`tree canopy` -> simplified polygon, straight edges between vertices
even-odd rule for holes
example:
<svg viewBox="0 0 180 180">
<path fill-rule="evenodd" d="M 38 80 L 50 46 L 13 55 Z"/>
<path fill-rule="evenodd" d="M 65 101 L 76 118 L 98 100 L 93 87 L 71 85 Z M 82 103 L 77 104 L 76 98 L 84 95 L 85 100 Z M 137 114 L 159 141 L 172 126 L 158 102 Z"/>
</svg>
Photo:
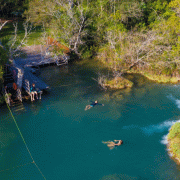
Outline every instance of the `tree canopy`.
<svg viewBox="0 0 180 180">
<path fill-rule="evenodd" d="M 89 57 L 96 57 L 100 59 L 110 67 L 116 70 L 121 70 L 125 68 L 133 69 L 146 70 L 152 73 L 175 76 L 180 73 L 179 59 L 180 49 L 180 40 L 179 36 L 180 32 L 180 0 L 125 0 L 59 0 L 33 0 L 29 1 L 23 0 L 7 1 L 7 3 L 14 3 L 15 9 L 20 11 L 22 7 L 24 14 L 22 15 L 31 20 L 34 25 L 40 25 L 46 30 L 46 34 L 49 35 L 67 46 L 79 56 L 86 58 Z M 1 4 L 1 9 L 7 9 L 7 5 L 4 0 Z M 11 9 L 7 12 L 12 12 L 12 7 Z M 20 4 L 24 5 L 20 8 Z"/>
<path fill-rule="evenodd" d="M 5 18 L 18 17 L 18 16 L 21 17 L 24 11 L 27 7 L 28 3 L 28 0 L 1 0 L 0 3 L 0 16 Z"/>
</svg>

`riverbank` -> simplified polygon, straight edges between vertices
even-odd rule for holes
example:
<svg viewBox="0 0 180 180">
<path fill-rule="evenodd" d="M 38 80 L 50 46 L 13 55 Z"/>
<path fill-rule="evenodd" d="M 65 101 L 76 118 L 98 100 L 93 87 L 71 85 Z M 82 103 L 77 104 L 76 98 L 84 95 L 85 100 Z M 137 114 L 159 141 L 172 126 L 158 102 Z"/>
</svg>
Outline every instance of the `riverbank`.
<svg viewBox="0 0 180 180">
<path fill-rule="evenodd" d="M 106 80 L 108 81 L 103 85 L 105 86 L 112 89 L 121 89 L 128 88 L 132 88 L 134 83 L 131 81 L 123 77 L 117 77 L 110 80 Z"/>
<path fill-rule="evenodd" d="M 179 82 L 180 82 L 180 78 L 178 77 L 173 77 L 166 75 L 158 75 L 152 72 L 153 73 L 148 73 L 147 71 L 143 71 L 131 70 L 132 71 L 127 71 L 127 73 L 137 73 L 142 75 L 149 79 L 149 80 L 154 81 L 158 83 L 171 83 L 175 84 Z"/>
<path fill-rule="evenodd" d="M 167 137 L 168 143 L 167 147 L 168 147 L 169 152 L 171 155 L 174 161 L 179 165 L 180 165 L 180 122 L 178 122 L 174 124 L 171 128 Z"/>
<path fill-rule="evenodd" d="M 117 72 L 121 73 L 122 74 L 121 79 L 118 77 L 109 78 L 108 76 L 106 79 L 106 83 L 104 83 L 106 87 L 114 89 L 123 89 L 129 87 L 131 88 L 132 87 L 134 82 L 133 81 L 134 78 L 128 78 L 128 76 L 133 76 L 133 74 L 145 77 L 143 79 L 159 83 L 169 84 L 168 83 L 172 84 L 176 84 L 180 82 L 180 78 L 178 74 L 179 73 L 174 73 L 175 75 L 177 74 L 177 76 L 161 74 L 156 73 L 158 72 L 153 71 L 143 70 L 135 68 L 129 68 L 125 65 L 118 68 L 117 67 Z M 110 65 L 110 62 L 104 61 L 100 59 L 97 58 L 96 60 L 98 61 L 111 72 L 113 71 L 113 69 Z M 116 80 L 119 79 L 118 81 Z"/>
<path fill-rule="evenodd" d="M 104 85 L 105 86 L 112 89 L 117 89 L 132 88 L 134 84 L 133 79 L 135 78 L 129 78 L 129 76 L 135 76 L 137 75 L 145 77 L 142 79 L 146 79 L 145 81 L 149 80 L 152 81 L 159 83 L 163 83 L 168 84 L 168 83 L 172 84 L 176 84 L 180 82 L 180 78 L 178 77 L 173 77 L 162 75 L 151 74 L 146 72 L 141 71 L 137 71 L 131 70 L 133 71 L 128 71 L 125 73 L 125 77 L 115 77 L 111 79 L 107 79 Z M 143 81 L 144 83 L 144 80 Z"/>
</svg>

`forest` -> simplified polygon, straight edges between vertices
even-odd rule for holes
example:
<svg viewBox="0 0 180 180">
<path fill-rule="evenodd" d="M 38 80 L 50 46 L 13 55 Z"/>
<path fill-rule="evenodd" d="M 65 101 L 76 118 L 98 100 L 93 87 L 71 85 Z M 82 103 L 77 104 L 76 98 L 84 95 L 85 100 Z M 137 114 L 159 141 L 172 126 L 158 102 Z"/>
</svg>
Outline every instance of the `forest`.
<svg viewBox="0 0 180 180">
<path fill-rule="evenodd" d="M 179 77 L 180 73 L 180 0 L 174 0 L 93 0 L 21 0 L 6 0 L 0 2 L 0 15 L 2 19 L 16 19 L 16 21 L 27 21 L 31 26 L 41 28 L 41 36 L 47 37 L 50 36 L 71 49 L 72 54 L 81 59 L 96 59 L 102 62 L 115 73 L 122 74 L 125 72 L 137 72 L 145 75 L 148 74 L 160 76 L 163 75 L 169 77 Z M 2 35 L 3 29 L 3 23 L 1 22 L 0 39 L 1 43 L 0 48 L 0 60 L 1 70 L 10 55 L 8 46 L 12 44 L 13 37 Z M 37 43 L 41 40 L 36 38 Z M 8 48 L 2 48 L 6 46 Z"/>
</svg>

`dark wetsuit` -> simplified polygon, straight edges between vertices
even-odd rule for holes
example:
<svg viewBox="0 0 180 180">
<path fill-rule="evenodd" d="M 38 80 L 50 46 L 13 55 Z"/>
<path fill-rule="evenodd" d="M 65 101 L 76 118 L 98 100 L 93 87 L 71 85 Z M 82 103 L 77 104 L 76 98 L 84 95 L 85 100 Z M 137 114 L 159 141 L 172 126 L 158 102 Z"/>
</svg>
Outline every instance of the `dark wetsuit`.
<svg viewBox="0 0 180 180">
<path fill-rule="evenodd" d="M 92 107 L 94 107 L 96 105 L 103 105 L 98 103 L 93 102 L 89 105 Z"/>
<path fill-rule="evenodd" d="M 36 88 L 32 86 L 30 90 L 32 91 L 30 92 L 35 92 L 36 90 Z"/>
</svg>

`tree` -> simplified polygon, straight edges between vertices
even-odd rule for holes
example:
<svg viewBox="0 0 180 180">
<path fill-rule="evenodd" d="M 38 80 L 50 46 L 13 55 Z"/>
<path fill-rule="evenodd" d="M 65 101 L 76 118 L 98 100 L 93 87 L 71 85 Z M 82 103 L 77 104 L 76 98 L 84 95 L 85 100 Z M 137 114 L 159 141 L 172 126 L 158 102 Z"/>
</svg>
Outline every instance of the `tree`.
<svg viewBox="0 0 180 180">
<path fill-rule="evenodd" d="M 40 3 L 38 0 L 34 0 L 29 3 L 29 7 L 28 11 L 25 12 L 26 17 L 31 17 L 31 21 L 37 24 L 44 24 L 46 28 L 53 29 L 51 33 L 52 36 L 69 46 L 72 50 L 78 54 L 79 54 L 79 48 L 83 43 L 83 38 L 86 34 L 86 27 L 87 27 L 91 11 L 88 7 L 84 5 L 84 2 L 77 1 L 75 2 L 71 1 L 55 0 L 47 1 L 49 0 L 42 0 Z"/>
<path fill-rule="evenodd" d="M 15 17 L 19 16 L 19 18 L 27 7 L 27 4 L 29 0 L 1 0 L 0 3 L 0 14 L 1 16 L 6 18 L 11 17 Z"/>
<path fill-rule="evenodd" d="M 1 76 L 0 77 L 2 78 L 4 64 L 5 65 L 8 61 L 10 59 L 12 60 L 15 56 L 19 56 L 21 54 L 20 49 L 21 46 L 26 44 L 25 43 L 25 42 L 31 32 L 32 28 L 32 24 L 31 23 L 30 25 L 28 20 L 23 23 L 24 29 L 25 32 L 23 37 L 22 38 L 18 37 L 18 24 L 17 22 L 13 22 L 14 30 L 14 35 L 11 37 L 2 37 L 0 43 L 0 72 Z M 2 30 L 4 26 L 9 22 L 7 21 L 3 21 L 5 22 L 0 21 L 0 31 Z"/>
</svg>

